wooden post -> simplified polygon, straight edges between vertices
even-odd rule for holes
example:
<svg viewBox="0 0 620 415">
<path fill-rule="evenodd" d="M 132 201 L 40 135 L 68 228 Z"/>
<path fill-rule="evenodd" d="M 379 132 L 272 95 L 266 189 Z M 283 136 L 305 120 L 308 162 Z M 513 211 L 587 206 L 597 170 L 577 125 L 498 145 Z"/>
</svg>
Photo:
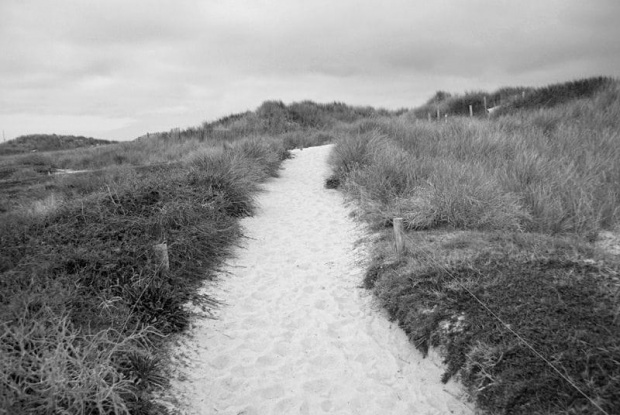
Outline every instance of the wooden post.
<svg viewBox="0 0 620 415">
<path fill-rule="evenodd" d="M 473 117 L 473 105 L 469 105 L 469 111 L 470 117 Z"/>
<path fill-rule="evenodd" d="M 395 247 L 396 253 L 399 258 L 401 257 L 404 251 L 403 223 L 403 218 L 394 218 L 393 223 L 395 243 Z"/>
<path fill-rule="evenodd" d="M 487 101 L 486 97 L 487 96 L 483 97 L 484 107 L 485 114 L 488 116 L 489 115 L 487 107 Z"/>
<path fill-rule="evenodd" d="M 161 272 L 166 273 L 169 271 L 169 261 L 167 245 L 166 243 L 160 243 L 162 244 L 157 244 L 153 246 L 153 253 L 159 269 Z"/>
<path fill-rule="evenodd" d="M 436 111 L 437 115 L 437 119 L 439 122 L 440 118 L 440 110 L 438 109 Z"/>
<path fill-rule="evenodd" d="M 430 112 L 426 113 L 428 114 L 428 121 L 431 121 L 431 116 Z"/>
</svg>

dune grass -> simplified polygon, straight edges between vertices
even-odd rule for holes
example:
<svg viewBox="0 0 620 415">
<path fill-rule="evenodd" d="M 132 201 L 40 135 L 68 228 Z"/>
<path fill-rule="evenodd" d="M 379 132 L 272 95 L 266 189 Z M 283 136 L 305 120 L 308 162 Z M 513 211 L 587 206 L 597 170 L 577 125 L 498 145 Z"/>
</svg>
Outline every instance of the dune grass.
<svg viewBox="0 0 620 415">
<path fill-rule="evenodd" d="M 488 119 L 454 117 L 440 123 L 414 119 L 408 113 L 396 118 L 366 120 L 342 129 L 331 157 L 333 175 L 325 185 L 340 187 L 358 205 L 358 212 L 379 234 L 364 285 L 373 290 L 392 318 L 401 325 L 417 348 L 426 354 L 431 346 L 438 349 L 447 366 L 443 381 L 456 375 L 468 389 L 479 408 L 501 414 L 617 413 L 620 409 L 616 391 L 620 389 L 620 259 L 596 250 L 592 244 L 601 230 L 618 230 L 620 218 L 620 136 L 620 90 L 617 83 L 609 83 L 594 96 Z M 392 243 L 392 218 L 403 217 L 408 241 L 404 256 L 396 257 Z"/>
<path fill-rule="evenodd" d="M 97 139 L 89 137 L 79 136 L 48 134 L 34 134 L 30 135 L 20 136 L 7 142 L 0 143 L 0 156 L 24 153 L 29 153 L 35 151 L 51 151 L 63 149 L 73 149 L 83 147 L 87 147 L 112 144 L 112 141 Z"/>
<path fill-rule="evenodd" d="M 616 82 L 613 78 L 600 76 L 559 83 L 537 88 L 527 87 L 504 87 L 490 93 L 483 91 L 473 91 L 462 94 L 453 94 L 443 91 L 439 91 L 423 105 L 410 111 L 419 119 L 436 119 L 438 111 L 441 120 L 446 115 L 450 117 L 457 116 L 470 116 L 470 105 L 471 107 L 471 115 L 478 117 L 486 117 L 490 114 L 486 110 L 494 107 L 493 116 L 512 114 L 531 109 L 537 110 L 543 108 L 550 108 L 579 99 L 589 98 L 607 89 L 612 88 Z"/>
<path fill-rule="evenodd" d="M 395 257 L 391 239 L 387 233 L 376 244 L 374 258 L 365 278 L 366 287 L 372 289 L 389 314 L 405 331 L 414 345 L 426 355 L 431 347 L 438 350 L 446 365 L 443 382 L 455 376 L 466 386 L 478 407 L 491 413 L 512 414 L 602 413 L 572 385 L 570 381 L 608 413 L 615 413 L 620 406 L 616 392 L 620 386 L 619 312 L 618 301 L 620 267 L 618 263 L 595 252 L 590 246 L 573 240 L 529 233 L 430 230 L 407 233 L 406 254 L 400 258 Z M 549 361 L 552 367 L 535 354 L 515 333 Z"/>
<path fill-rule="evenodd" d="M 549 110 L 541 110 L 503 117 L 493 121 L 455 117 L 446 123 L 433 123 L 405 118 L 365 121 L 350 129 L 334 151 L 335 174 L 345 173 L 351 186 L 365 193 L 357 195 L 360 201 L 369 205 L 367 211 L 388 220 L 396 213 L 404 216 L 406 225 L 414 230 L 446 225 L 469 229 L 514 229 L 552 234 L 577 234 L 593 240 L 600 229 L 612 228 L 618 224 L 620 200 L 620 164 L 614 162 L 620 158 L 620 98 L 618 87 L 614 86 L 593 100 L 577 102 Z M 422 212 L 419 207 L 420 199 L 425 208 Z"/>
<path fill-rule="evenodd" d="M 241 233 L 236 219 L 254 213 L 253 196 L 258 189 L 258 183 L 277 174 L 280 162 L 289 155 L 281 140 L 263 138 L 243 140 L 225 145 L 196 147 L 191 154 L 182 153 L 184 161 L 142 169 L 122 166 L 102 177 L 70 176 L 62 179 L 58 199 L 42 207 L 7 213 L 0 222 L 0 406 L 5 413 L 148 414 L 166 413 L 150 399 L 152 391 L 165 386 L 163 344 L 167 335 L 183 331 L 187 326 L 192 313 L 184 304 L 193 302 L 207 310 L 217 303 L 206 295 L 198 295 L 197 289 L 202 281 L 211 277 Z M 169 255 L 169 271 L 163 269 L 152 247 L 165 242 Z"/>
<path fill-rule="evenodd" d="M 152 401 L 152 391 L 165 386 L 165 336 L 183 331 L 192 315 L 186 304 L 193 303 L 207 311 L 218 304 L 207 295 L 199 295 L 195 289 L 218 268 L 241 233 L 236 219 L 254 213 L 253 197 L 261 181 L 276 174 L 289 149 L 338 141 L 331 158 L 334 174 L 325 185 L 342 189 L 359 205 L 359 213 L 380 235 L 364 282 L 423 353 L 436 346 L 448 364 L 444 380 L 457 376 L 467 387 L 480 408 L 496 413 L 535 414 L 576 413 L 619 412 L 617 392 L 620 387 L 620 267 L 618 258 L 599 252 L 591 245 L 601 230 L 617 230 L 620 218 L 620 139 L 620 88 L 605 79 L 544 89 L 506 88 L 491 96 L 473 92 L 469 98 L 495 97 L 503 102 L 531 96 L 529 103 L 505 115 L 481 118 L 453 117 L 441 123 L 415 119 L 416 111 L 389 111 L 333 104 L 266 102 L 255 111 L 232 115 L 196 128 L 154 134 L 132 142 L 71 151 L 12 156 L 1 160 L 0 180 L 36 180 L 56 168 L 96 170 L 90 173 L 53 177 L 33 186 L 20 205 L 9 204 L 0 218 L 0 408 L 10 413 L 164 414 L 165 410 Z M 390 234 L 393 217 L 404 217 L 407 234 L 406 254 L 395 257 Z M 463 98 L 442 93 L 428 103 L 465 111 Z M 165 243 L 169 253 L 169 271 L 163 270 L 153 246 Z M 551 362 L 546 364 L 512 333 L 517 332 Z M 564 95 L 546 106 L 533 99 L 555 93 Z"/>
</svg>

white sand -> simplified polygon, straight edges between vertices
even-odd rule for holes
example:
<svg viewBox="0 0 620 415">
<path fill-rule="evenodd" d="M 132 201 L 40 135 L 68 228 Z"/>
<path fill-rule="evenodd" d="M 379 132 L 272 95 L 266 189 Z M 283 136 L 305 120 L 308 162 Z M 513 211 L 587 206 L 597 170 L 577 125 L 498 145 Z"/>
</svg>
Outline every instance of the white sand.
<svg viewBox="0 0 620 415">
<path fill-rule="evenodd" d="M 401 330 L 373 306 L 371 295 L 360 287 L 364 272 L 359 262 L 364 259 L 364 247 L 354 245 L 364 235 L 363 228 L 353 222 L 339 192 L 325 189 L 323 183 L 329 172 L 326 161 L 331 145 L 294 151 L 294 159 L 286 161 L 280 178 L 269 181 L 258 198 L 259 209 L 256 216 L 241 221 L 248 239 L 217 284 L 207 289 L 226 303 L 221 309 L 217 320 L 204 319 L 195 324 L 188 339 L 182 341 L 177 352 L 180 373 L 172 381 L 177 409 L 186 414 L 472 414 L 471 404 L 464 404 L 458 384 L 443 385 L 440 381 L 442 370 L 435 359 L 422 359 Z"/>
</svg>

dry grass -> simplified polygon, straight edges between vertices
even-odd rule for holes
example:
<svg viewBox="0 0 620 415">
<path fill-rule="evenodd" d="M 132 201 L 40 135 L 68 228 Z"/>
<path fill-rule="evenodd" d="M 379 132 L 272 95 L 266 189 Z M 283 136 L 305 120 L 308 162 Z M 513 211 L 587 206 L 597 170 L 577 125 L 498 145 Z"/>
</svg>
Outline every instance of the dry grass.
<svg viewBox="0 0 620 415">
<path fill-rule="evenodd" d="M 359 208 L 358 214 L 382 235 L 375 244 L 374 259 L 363 284 L 374 291 L 393 319 L 398 321 L 417 348 L 426 353 L 430 347 L 438 347 L 447 366 L 443 381 L 457 375 L 467 387 L 480 409 L 505 414 L 600 413 L 599 406 L 609 414 L 620 412 L 620 403 L 616 392 L 620 387 L 620 258 L 597 251 L 592 244 L 600 231 L 617 229 L 620 219 L 620 139 L 620 89 L 615 82 L 591 98 L 568 102 L 549 109 L 534 109 L 492 119 L 453 118 L 441 123 L 416 120 L 409 113 L 398 118 L 370 119 L 342 129 L 331 159 L 334 173 L 329 185 L 338 184 Z M 392 244 L 391 228 L 393 217 L 404 217 L 408 243 L 403 256 L 397 259 Z M 515 333 L 547 359 L 550 365 L 535 354 Z"/>
<path fill-rule="evenodd" d="M 187 327 L 192 312 L 184 305 L 191 301 L 209 309 L 217 303 L 206 295 L 199 295 L 196 290 L 228 254 L 233 243 L 241 234 L 236 219 L 253 213 L 253 197 L 259 182 L 278 173 L 279 164 L 288 154 L 281 141 L 262 138 L 195 149 L 191 155 L 183 153 L 185 161 L 144 169 L 122 166 L 113 168 L 100 175 L 67 176 L 59 179 L 57 195 L 21 211 L 5 214 L 0 223 L 0 408 L 8 413 L 145 414 L 163 413 L 163 409 L 150 400 L 150 392 L 167 384 L 162 376 L 162 343 L 168 334 L 180 332 Z M 170 271 L 163 271 L 154 255 L 153 246 L 163 242 L 168 246 Z"/>
<path fill-rule="evenodd" d="M 337 174 L 346 175 L 352 187 L 359 190 L 358 198 L 364 203 L 379 204 L 374 211 L 399 212 L 405 217 L 412 216 L 406 223 L 410 228 L 422 228 L 445 225 L 470 229 L 516 229 L 553 234 L 578 234 L 591 240 L 595 239 L 599 230 L 612 228 L 620 221 L 620 165 L 614 161 L 620 159 L 620 142 L 617 135 L 620 130 L 620 93 L 615 85 L 589 101 L 578 101 L 551 109 L 516 114 L 491 121 L 463 118 L 455 118 L 446 123 L 431 123 L 407 118 L 366 121 L 348 129 L 338 144 L 332 163 Z M 417 207 L 421 199 L 429 211 L 421 215 Z"/>
<path fill-rule="evenodd" d="M 392 318 L 398 321 L 416 347 L 426 354 L 431 347 L 437 347 L 446 365 L 443 381 L 455 376 L 469 389 L 479 407 L 497 413 L 538 414 L 573 413 L 599 413 L 598 409 L 551 367 L 532 352 L 513 332 L 517 333 L 544 356 L 582 391 L 610 413 L 615 413 L 620 404 L 615 392 L 620 386 L 619 348 L 620 328 L 618 317 L 620 285 L 620 262 L 598 253 L 590 246 L 575 240 L 523 233 L 432 230 L 409 232 L 406 238 L 406 254 L 399 259 L 395 256 L 391 238 L 387 234 L 375 245 L 375 258 L 366 275 L 365 286 L 373 290 Z"/>
</svg>

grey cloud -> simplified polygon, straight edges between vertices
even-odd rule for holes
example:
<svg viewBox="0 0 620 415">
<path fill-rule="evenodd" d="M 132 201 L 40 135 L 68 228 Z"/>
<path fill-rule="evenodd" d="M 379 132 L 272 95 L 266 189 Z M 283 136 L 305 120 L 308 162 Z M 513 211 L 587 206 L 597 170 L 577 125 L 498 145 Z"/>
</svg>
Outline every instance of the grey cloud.
<svg viewBox="0 0 620 415">
<path fill-rule="evenodd" d="M 602 0 L 587 3 L 577 0 L 518 1 L 482 0 L 429 2 L 408 0 L 364 1 L 231 0 L 121 1 L 86 2 L 79 0 L 3 0 L 0 5 L 3 21 L 0 32 L 0 114 L 76 114 L 123 120 L 131 126 L 116 126 L 113 134 L 133 133 L 162 126 L 191 125 L 235 111 L 253 109 L 265 99 L 339 101 L 391 107 L 419 105 L 436 90 L 470 90 L 599 74 L 620 75 L 619 25 L 614 21 L 620 13 L 620 1 Z"/>
</svg>

